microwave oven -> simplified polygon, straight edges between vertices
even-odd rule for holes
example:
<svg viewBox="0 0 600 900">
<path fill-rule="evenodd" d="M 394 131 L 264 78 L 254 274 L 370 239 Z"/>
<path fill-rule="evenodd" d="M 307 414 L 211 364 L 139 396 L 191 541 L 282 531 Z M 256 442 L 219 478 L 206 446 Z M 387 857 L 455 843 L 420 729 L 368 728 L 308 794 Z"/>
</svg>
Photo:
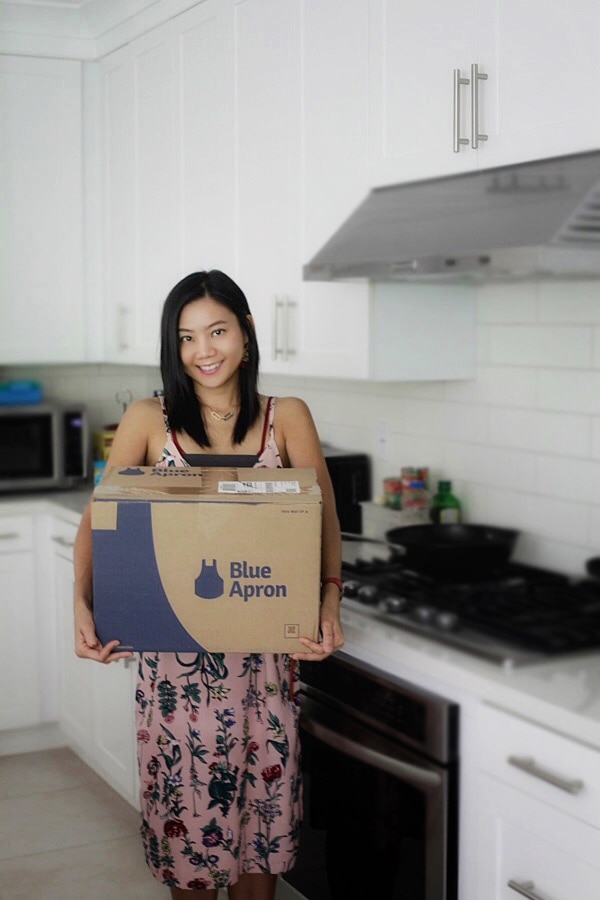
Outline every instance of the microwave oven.
<svg viewBox="0 0 600 900">
<path fill-rule="evenodd" d="M 0 406 L 0 492 L 9 492 L 72 488 L 84 483 L 88 476 L 89 436 L 87 417 L 84 406 L 76 404 L 49 403 Z"/>
</svg>

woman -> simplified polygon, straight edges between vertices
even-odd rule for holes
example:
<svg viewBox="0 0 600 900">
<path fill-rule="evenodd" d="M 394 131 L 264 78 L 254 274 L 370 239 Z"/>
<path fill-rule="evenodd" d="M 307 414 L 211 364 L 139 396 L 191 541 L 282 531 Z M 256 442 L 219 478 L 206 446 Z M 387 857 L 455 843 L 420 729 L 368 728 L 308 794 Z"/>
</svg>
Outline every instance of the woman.
<svg viewBox="0 0 600 900">
<path fill-rule="evenodd" d="M 161 367 L 165 397 L 139 401 L 128 408 L 114 437 L 108 466 L 153 465 L 163 466 L 232 465 L 267 467 L 315 467 L 323 496 L 321 642 L 301 638 L 306 652 L 283 654 L 140 653 L 136 698 L 143 837 L 148 865 L 157 879 L 171 888 L 172 898 L 215 900 L 219 887 L 228 887 L 230 900 L 273 900 L 277 874 L 289 870 L 295 861 L 301 813 L 298 725 L 298 709 L 294 699 L 295 661 L 324 659 L 344 644 L 339 612 L 341 593 L 341 541 L 332 488 L 315 427 L 307 406 L 297 398 L 268 398 L 257 393 L 259 351 L 247 300 L 238 286 L 222 272 L 214 271 L 190 274 L 173 288 L 164 305 L 161 332 Z M 93 615 L 90 507 L 83 516 L 75 547 L 75 611 L 77 655 L 107 664 L 131 654 L 116 651 L 118 639 L 102 645 L 96 636 Z"/>
</svg>

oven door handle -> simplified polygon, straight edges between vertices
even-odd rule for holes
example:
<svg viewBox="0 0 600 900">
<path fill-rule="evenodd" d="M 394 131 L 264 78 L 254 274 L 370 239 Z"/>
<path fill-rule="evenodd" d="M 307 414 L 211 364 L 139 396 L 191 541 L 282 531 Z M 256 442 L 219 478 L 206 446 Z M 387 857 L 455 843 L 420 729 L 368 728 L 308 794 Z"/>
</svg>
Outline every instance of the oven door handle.
<svg viewBox="0 0 600 900">
<path fill-rule="evenodd" d="M 357 743 L 311 719 L 303 718 L 300 724 L 305 731 L 332 748 L 363 763 L 370 765 L 395 777 L 410 785 L 422 790 L 436 790 L 442 783 L 442 778 L 439 774 L 391 757 Z"/>
</svg>

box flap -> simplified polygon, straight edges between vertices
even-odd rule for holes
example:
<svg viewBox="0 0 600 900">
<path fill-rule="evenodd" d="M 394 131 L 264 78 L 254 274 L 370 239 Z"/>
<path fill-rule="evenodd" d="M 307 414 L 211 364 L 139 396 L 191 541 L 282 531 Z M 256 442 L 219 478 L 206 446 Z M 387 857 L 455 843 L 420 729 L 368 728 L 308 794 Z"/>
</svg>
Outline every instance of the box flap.
<svg viewBox="0 0 600 900">
<path fill-rule="evenodd" d="M 268 468 L 168 467 L 129 466 L 125 467 L 107 467 L 101 481 L 94 490 L 93 501 L 119 500 L 196 501 L 208 499 L 212 501 L 231 502 L 232 497 L 238 502 L 275 501 L 284 495 L 288 501 L 296 495 L 304 500 L 320 502 L 320 491 L 314 469 Z"/>
</svg>

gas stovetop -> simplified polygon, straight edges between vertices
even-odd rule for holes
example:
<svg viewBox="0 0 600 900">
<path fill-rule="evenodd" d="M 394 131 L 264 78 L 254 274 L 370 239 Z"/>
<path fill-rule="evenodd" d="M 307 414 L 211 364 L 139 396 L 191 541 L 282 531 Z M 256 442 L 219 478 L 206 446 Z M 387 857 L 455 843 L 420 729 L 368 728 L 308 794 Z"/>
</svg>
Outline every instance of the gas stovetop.
<svg viewBox="0 0 600 900">
<path fill-rule="evenodd" d="M 521 665 L 564 654 L 600 649 L 600 583 L 591 579 L 573 580 L 567 576 L 523 565 L 509 563 L 499 571 L 482 573 L 462 581 L 438 580 L 406 570 L 399 561 L 393 559 L 365 561 L 358 559 L 344 566 L 344 604 L 347 608 L 496 662 L 512 665 Z"/>
</svg>

